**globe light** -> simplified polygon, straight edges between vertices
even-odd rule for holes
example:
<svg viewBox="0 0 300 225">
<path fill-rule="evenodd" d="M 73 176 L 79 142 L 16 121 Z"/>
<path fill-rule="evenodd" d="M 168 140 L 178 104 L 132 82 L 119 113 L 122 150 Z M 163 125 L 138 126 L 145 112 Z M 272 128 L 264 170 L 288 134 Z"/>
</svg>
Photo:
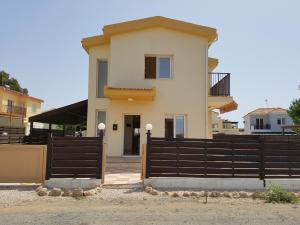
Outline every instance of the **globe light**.
<svg viewBox="0 0 300 225">
<path fill-rule="evenodd" d="M 98 128 L 100 130 L 104 130 L 105 128 L 105 124 L 103 123 L 99 123 Z"/>
<path fill-rule="evenodd" d="M 149 124 L 146 124 L 145 128 L 147 131 L 151 131 L 153 127 L 152 128 L 152 124 L 148 123 Z"/>
</svg>

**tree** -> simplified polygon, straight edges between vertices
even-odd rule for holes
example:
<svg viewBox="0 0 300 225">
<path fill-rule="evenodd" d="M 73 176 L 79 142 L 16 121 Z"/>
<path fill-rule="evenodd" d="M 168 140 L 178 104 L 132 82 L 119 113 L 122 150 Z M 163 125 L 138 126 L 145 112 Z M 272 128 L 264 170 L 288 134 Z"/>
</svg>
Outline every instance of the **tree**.
<svg viewBox="0 0 300 225">
<path fill-rule="evenodd" d="M 28 95 L 28 89 L 24 88 L 21 87 L 17 79 L 16 79 L 12 77 L 10 79 L 10 74 L 9 74 L 4 71 L 0 71 L 0 86 L 3 86 L 8 85 L 10 89 Z"/>
<path fill-rule="evenodd" d="M 293 100 L 287 112 L 288 112 L 288 114 L 292 119 L 294 123 L 298 125 L 299 123 L 300 125 L 300 99 L 296 99 L 294 100 Z"/>
</svg>

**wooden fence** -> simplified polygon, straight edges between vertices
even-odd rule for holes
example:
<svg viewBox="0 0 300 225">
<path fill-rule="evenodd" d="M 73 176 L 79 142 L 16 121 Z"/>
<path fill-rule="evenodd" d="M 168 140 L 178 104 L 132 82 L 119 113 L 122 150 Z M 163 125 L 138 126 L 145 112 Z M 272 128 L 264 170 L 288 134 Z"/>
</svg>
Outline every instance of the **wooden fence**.
<svg viewBox="0 0 300 225">
<path fill-rule="evenodd" d="M 23 138 L 25 134 L 25 128 L 14 128 L 4 127 L 0 127 L 0 144 L 14 144 L 21 143 L 23 142 Z"/>
<path fill-rule="evenodd" d="M 294 137 L 270 137 L 262 136 L 256 139 L 249 138 L 229 139 L 170 139 L 150 137 L 148 132 L 146 159 L 146 177 L 191 177 L 214 178 L 257 178 L 263 180 L 267 178 L 300 178 L 300 138 Z"/>
<path fill-rule="evenodd" d="M 104 160 L 103 153 L 104 155 L 103 146 L 103 135 L 100 135 L 100 137 L 60 137 L 49 135 L 48 147 L 47 154 L 47 159 L 46 180 L 53 178 L 95 178 L 100 179 L 103 177 L 102 170 L 102 161 Z"/>
</svg>

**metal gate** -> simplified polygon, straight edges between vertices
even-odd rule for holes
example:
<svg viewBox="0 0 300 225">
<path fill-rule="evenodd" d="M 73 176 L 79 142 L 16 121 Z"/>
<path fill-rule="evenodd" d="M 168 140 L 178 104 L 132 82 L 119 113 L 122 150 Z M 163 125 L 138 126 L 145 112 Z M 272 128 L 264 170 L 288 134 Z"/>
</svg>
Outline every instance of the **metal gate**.
<svg viewBox="0 0 300 225">
<path fill-rule="evenodd" d="M 49 135 L 48 142 L 47 155 L 47 159 L 46 180 L 53 178 L 92 178 L 101 179 L 102 177 L 103 146 L 103 136 L 99 137 L 58 137 Z"/>
</svg>

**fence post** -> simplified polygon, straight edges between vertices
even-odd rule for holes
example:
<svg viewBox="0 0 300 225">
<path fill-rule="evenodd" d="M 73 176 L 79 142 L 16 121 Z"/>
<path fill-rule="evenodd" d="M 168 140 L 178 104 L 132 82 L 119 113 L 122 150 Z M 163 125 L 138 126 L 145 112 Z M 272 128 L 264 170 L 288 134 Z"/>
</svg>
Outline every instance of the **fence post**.
<svg viewBox="0 0 300 225">
<path fill-rule="evenodd" d="M 150 168 L 151 170 L 151 164 L 150 166 L 151 158 L 150 160 L 151 154 L 151 131 L 149 130 L 147 130 L 147 139 L 146 154 L 146 172 L 145 177 L 148 178 L 150 177 L 151 173 Z"/>
<path fill-rule="evenodd" d="M 178 141 L 181 141 L 177 138 L 175 138 L 176 150 L 176 172 L 177 178 L 179 175 L 179 150 Z"/>
<path fill-rule="evenodd" d="M 103 142 L 103 138 L 104 134 L 102 129 L 100 129 L 99 136 L 100 146 L 98 154 L 98 165 L 99 169 L 97 171 L 96 177 L 97 179 L 101 179 L 101 182 L 103 185 L 104 181 L 104 173 L 105 169 L 104 166 L 105 168 L 104 162 L 105 164 L 105 157 L 107 157 L 103 154 L 105 154 L 104 149 Z M 102 160 L 100 163 L 100 156 Z"/>
<path fill-rule="evenodd" d="M 44 179 L 49 180 L 51 175 L 52 161 L 52 152 L 53 148 L 52 150 L 53 138 L 52 133 L 49 133 L 48 136 L 47 153 L 47 157 L 46 174 L 46 178 Z"/>
<path fill-rule="evenodd" d="M 265 149 L 264 145 L 265 141 L 264 137 L 260 136 L 259 138 L 260 148 L 260 180 L 264 181 L 263 182 L 263 186 L 265 187 L 266 186 L 265 181 L 265 173 L 264 160 L 265 162 L 264 155 L 265 155 L 264 152 L 264 147 Z"/>
</svg>

